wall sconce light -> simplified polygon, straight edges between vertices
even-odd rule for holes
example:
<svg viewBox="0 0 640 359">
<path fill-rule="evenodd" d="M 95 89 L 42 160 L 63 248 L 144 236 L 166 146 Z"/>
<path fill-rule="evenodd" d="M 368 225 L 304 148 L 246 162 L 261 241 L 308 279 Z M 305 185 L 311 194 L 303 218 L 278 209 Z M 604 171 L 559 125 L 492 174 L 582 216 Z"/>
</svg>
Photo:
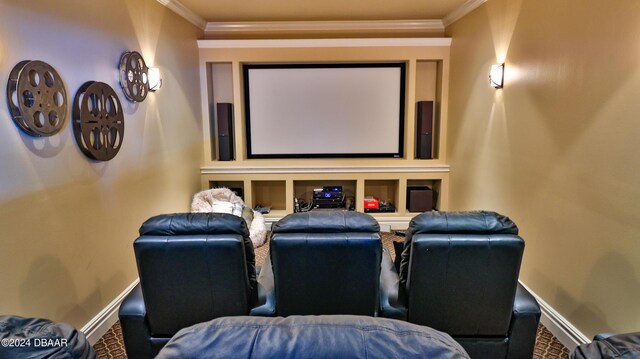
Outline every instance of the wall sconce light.
<svg viewBox="0 0 640 359">
<path fill-rule="evenodd" d="M 500 89 L 503 88 L 504 74 L 504 63 L 500 64 L 492 65 L 489 76 L 489 79 L 490 85 L 496 89 Z"/>
<path fill-rule="evenodd" d="M 153 67 L 149 67 L 148 70 L 148 74 L 149 90 L 154 92 L 161 88 L 162 86 L 162 80 L 159 68 Z"/>
</svg>

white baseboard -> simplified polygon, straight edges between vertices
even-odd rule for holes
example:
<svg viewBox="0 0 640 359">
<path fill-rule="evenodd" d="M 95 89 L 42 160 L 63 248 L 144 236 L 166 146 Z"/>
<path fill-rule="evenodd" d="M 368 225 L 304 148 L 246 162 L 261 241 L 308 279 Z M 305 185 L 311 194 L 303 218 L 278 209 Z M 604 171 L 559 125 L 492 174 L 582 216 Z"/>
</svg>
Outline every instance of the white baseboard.
<svg viewBox="0 0 640 359">
<path fill-rule="evenodd" d="M 138 278 L 130 285 L 111 302 L 101 311 L 84 326 L 81 330 L 85 335 L 92 346 L 118 321 L 118 310 L 121 303 L 124 299 L 134 288 L 139 282 L 139 278 Z"/>
<path fill-rule="evenodd" d="M 581 332 L 572 324 L 539 296 L 524 284 L 520 280 L 520 284 L 530 292 L 539 303 L 541 310 L 541 323 L 566 347 L 571 351 L 573 350 L 579 345 L 591 342 L 591 340 Z"/>
</svg>

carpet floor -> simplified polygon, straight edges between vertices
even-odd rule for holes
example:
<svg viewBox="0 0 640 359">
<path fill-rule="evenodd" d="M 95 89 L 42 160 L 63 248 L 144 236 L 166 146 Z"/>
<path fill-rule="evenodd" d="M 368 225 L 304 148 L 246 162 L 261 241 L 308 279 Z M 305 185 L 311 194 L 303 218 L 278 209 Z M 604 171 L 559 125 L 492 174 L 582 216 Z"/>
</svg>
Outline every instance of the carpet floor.
<svg viewBox="0 0 640 359">
<path fill-rule="evenodd" d="M 536 343 L 533 359 L 563 359 L 568 358 L 569 353 L 568 349 L 561 344 L 553 334 L 540 324 L 537 331 Z M 120 323 L 118 322 L 93 346 L 99 359 L 126 359 L 127 357 L 125 352 Z M 392 241 L 401 241 L 404 239 L 391 233 L 381 232 L 383 246 L 388 249 L 393 259 L 394 253 Z M 264 245 L 256 249 L 256 265 L 262 265 L 268 252 L 269 244 L 268 240 Z"/>
</svg>

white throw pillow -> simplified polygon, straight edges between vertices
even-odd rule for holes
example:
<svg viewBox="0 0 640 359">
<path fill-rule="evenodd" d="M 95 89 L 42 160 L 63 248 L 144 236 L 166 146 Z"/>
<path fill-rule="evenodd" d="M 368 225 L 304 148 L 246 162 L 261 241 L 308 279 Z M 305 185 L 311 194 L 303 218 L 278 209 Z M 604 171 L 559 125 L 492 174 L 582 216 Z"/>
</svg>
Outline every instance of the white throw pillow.
<svg viewBox="0 0 640 359">
<path fill-rule="evenodd" d="M 234 205 L 230 202 L 219 201 L 211 204 L 211 212 L 232 214 Z"/>
</svg>

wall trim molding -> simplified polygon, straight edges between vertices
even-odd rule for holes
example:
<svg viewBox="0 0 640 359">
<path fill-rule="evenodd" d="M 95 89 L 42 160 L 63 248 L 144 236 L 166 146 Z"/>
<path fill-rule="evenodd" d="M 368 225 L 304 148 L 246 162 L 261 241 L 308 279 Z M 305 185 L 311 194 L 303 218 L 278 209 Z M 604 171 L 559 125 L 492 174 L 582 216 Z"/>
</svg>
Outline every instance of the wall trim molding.
<svg viewBox="0 0 640 359">
<path fill-rule="evenodd" d="M 198 15 L 193 12 L 178 0 L 156 0 L 160 3 L 188 21 L 199 28 L 204 30 L 207 25 L 207 21 Z"/>
<path fill-rule="evenodd" d="M 265 173 L 269 174 L 274 173 L 372 173 L 370 172 L 379 173 L 450 173 L 450 165 L 423 165 L 421 166 L 259 166 L 261 167 L 247 166 L 221 167 L 213 166 L 201 167 L 200 174 L 248 174 Z"/>
<path fill-rule="evenodd" d="M 382 31 L 386 32 L 401 31 L 424 32 L 444 32 L 444 25 L 442 20 L 362 20 L 358 21 L 256 21 L 234 22 L 208 22 L 204 30 L 206 35 L 216 35 L 250 33 L 268 32 L 275 33 L 285 33 L 308 32 L 322 33 L 331 32 L 347 32 Z"/>
<path fill-rule="evenodd" d="M 575 349 L 579 345 L 589 343 L 592 341 L 580 331 L 570 322 L 539 296 L 523 283 L 519 281 L 521 285 L 531 293 L 539 303 L 542 312 L 541 319 L 541 323 L 566 347 L 571 351 Z"/>
<path fill-rule="evenodd" d="M 118 319 L 118 310 L 122 301 L 134 288 L 139 282 L 139 278 L 135 278 L 137 279 L 132 283 L 121 293 L 101 311 L 84 326 L 79 330 L 84 333 L 87 339 L 92 346 L 115 324 Z"/>
<path fill-rule="evenodd" d="M 179 0 L 156 0 L 161 4 L 204 31 L 206 35 L 238 34 L 260 32 L 293 33 L 302 31 L 322 33 L 331 32 L 353 32 L 376 31 L 390 32 L 398 31 L 433 32 L 442 32 L 445 28 L 466 15 L 488 0 L 469 0 L 451 12 L 441 19 L 409 20 L 373 20 L 339 21 L 256 21 L 234 22 L 208 22 L 203 18 L 192 11 Z"/>
<path fill-rule="evenodd" d="M 442 20 L 444 26 L 446 27 L 468 14 L 486 2 L 488 0 L 469 0 L 445 16 Z"/>
<path fill-rule="evenodd" d="M 447 47 L 451 45 L 451 38 L 339 38 L 337 39 L 269 39 L 247 40 L 197 40 L 198 46 L 201 49 L 247 48 L 309 48 L 332 47 L 389 47 L 412 46 L 445 46 Z"/>
</svg>

